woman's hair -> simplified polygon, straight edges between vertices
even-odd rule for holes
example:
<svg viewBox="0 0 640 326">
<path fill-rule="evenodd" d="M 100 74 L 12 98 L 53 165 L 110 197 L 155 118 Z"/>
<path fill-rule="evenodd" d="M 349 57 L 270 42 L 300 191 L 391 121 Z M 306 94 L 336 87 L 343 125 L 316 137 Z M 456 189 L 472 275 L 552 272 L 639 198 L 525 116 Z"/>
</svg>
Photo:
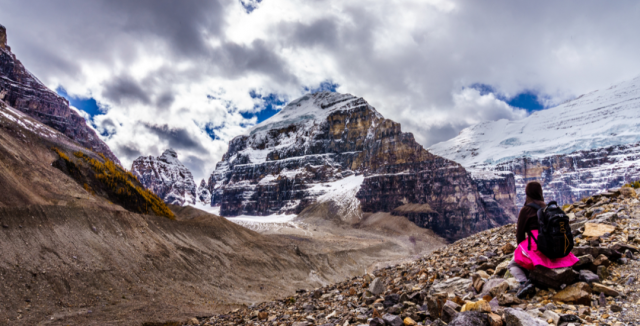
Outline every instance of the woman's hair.
<svg viewBox="0 0 640 326">
<path fill-rule="evenodd" d="M 544 201 L 543 192 L 542 187 L 540 183 L 536 181 L 531 181 L 533 182 L 529 182 L 526 186 L 525 191 L 526 196 L 534 200 L 543 201 Z"/>
</svg>

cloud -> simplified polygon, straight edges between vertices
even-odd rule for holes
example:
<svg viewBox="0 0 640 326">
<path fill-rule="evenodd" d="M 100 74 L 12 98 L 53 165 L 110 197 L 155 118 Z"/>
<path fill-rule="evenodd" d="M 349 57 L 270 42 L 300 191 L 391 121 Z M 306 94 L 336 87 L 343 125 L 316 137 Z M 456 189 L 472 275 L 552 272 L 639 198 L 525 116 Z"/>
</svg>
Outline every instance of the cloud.
<svg viewBox="0 0 640 326">
<path fill-rule="evenodd" d="M 504 102 L 528 91 L 549 107 L 575 96 L 640 75 L 640 41 L 635 32 L 640 29 L 640 3 L 624 2 L 581 1 L 579 5 L 569 2 L 547 1 L 529 2 L 498 0 L 489 4 L 471 0 L 403 0 L 376 2 L 360 0 L 273 0 L 257 1 L 223 0 L 216 1 L 190 0 L 177 2 L 166 0 L 121 1 L 41 0 L 17 1 L 0 0 L 0 23 L 7 27 L 9 46 L 30 71 L 54 90 L 63 87 L 71 97 L 96 99 L 101 113 L 93 116 L 94 127 L 127 167 L 137 155 L 160 155 L 165 148 L 174 146 L 199 180 L 209 174 L 226 149 L 228 141 L 255 123 L 264 105 L 250 94 L 277 94 L 278 98 L 291 100 L 329 80 L 337 91 L 363 97 L 386 117 L 401 123 L 404 130 L 413 132 L 417 140 L 425 146 L 454 137 L 463 128 L 477 122 L 496 119 L 518 119 L 527 113 Z M 479 84 L 490 85 L 499 96 L 481 92 L 470 86 Z"/>
</svg>

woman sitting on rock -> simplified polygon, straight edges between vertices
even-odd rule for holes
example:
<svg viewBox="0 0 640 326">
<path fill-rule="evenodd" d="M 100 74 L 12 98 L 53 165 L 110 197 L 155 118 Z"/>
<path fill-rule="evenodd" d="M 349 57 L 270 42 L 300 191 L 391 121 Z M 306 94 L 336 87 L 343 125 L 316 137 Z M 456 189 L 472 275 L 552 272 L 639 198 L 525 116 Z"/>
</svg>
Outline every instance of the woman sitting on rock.
<svg viewBox="0 0 640 326">
<path fill-rule="evenodd" d="M 523 299 L 529 295 L 535 294 L 535 286 L 528 279 L 528 271 L 533 270 L 538 264 L 549 268 L 561 268 L 573 266 L 579 260 L 571 253 L 563 258 L 551 259 L 545 256 L 542 252 L 538 251 L 536 241 L 527 239 L 526 235 L 531 234 L 537 239 L 539 227 L 537 209 L 527 205 L 534 204 L 543 209 L 546 207 L 544 200 L 542 187 L 540 183 L 534 181 L 528 183 L 525 189 L 526 198 L 524 206 L 520 211 L 517 223 L 516 235 L 516 239 L 519 245 L 514 253 L 514 257 L 508 266 L 511 273 L 521 285 L 521 287 L 517 294 L 518 298 Z"/>
</svg>

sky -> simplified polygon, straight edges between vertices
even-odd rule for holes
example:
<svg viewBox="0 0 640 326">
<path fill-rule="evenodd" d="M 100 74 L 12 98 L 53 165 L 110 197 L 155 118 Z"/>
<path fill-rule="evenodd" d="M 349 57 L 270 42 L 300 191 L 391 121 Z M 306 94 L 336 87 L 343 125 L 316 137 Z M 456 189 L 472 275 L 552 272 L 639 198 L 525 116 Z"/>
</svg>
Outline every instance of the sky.
<svg viewBox="0 0 640 326">
<path fill-rule="evenodd" d="M 426 146 L 455 137 L 462 129 L 479 122 L 500 119 L 521 119 L 536 110 L 548 109 L 569 99 L 640 75 L 640 37 L 640 1 L 534 1 L 421 0 L 417 1 L 303 0 L 142 0 L 136 1 L 32 0 L 18 1 L 0 0 L 0 23 L 7 28 L 9 46 L 26 67 L 46 85 L 68 99 L 81 112 L 127 168 L 137 156 L 159 155 L 169 146 L 176 150 L 181 161 L 191 169 L 197 182 L 209 175 L 226 150 L 229 140 L 272 115 L 290 101 L 308 92 L 333 91 L 361 96 L 387 118 L 400 122 L 404 131 L 413 132 L 417 141 Z"/>
</svg>

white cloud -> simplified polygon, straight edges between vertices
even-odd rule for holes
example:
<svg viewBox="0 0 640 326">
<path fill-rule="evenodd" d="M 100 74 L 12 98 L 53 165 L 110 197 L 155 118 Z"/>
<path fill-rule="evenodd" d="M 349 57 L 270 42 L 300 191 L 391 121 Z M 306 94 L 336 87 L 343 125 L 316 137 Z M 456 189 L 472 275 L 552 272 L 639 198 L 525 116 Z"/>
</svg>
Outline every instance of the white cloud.
<svg viewBox="0 0 640 326">
<path fill-rule="evenodd" d="M 263 94 L 276 93 L 291 99 L 302 94 L 302 86 L 314 86 L 329 78 L 342 86 L 338 90 L 364 97 L 386 117 L 398 121 L 425 146 L 448 139 L 470 124 L 499 118 L 516 119 L 525 114 L 491 95 L 467 87 L 475 83 L 489 84 L 508 96 L 528 89 L 545 94 L 546 105 L 640 75 L 640 40 L 636 35 L 640 22 L 637 18 L 640 2 L 543 2 L 436 0 L 429 1 L 297 0 L 264 0 L 249 15 L 239 1 L 79 1 L 1 1 L 0 22 L 8 28 L 8 42 L 20 60 L 52 89 L 62 84 L 70 95 L 90 96 L 109 109 L 93 120 L 116 155 L 127 165 L 138 155 L 159 155 L 166 147 L 173 146 L 199 179 L 207 176 L 224 153 L 229 140 L 245 131 L 247 124 L 238 111 L 253 111 L 257 101 L 248 95 L 254 89 Z M 203 128 L 215 127 L 216 140 L 211 139 Z"/>
</svg>

